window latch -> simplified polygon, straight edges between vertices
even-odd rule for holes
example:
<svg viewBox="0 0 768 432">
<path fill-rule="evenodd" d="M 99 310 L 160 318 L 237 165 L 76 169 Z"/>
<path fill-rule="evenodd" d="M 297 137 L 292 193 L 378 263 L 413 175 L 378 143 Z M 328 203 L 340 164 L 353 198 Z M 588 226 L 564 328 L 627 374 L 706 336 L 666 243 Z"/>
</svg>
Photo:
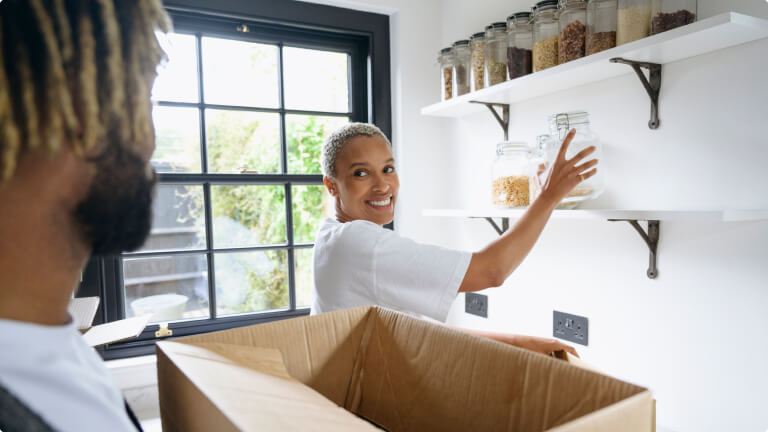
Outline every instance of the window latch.
<svg viewBox="0 0 768 432">
<path fill-rule="evenodd" d="M 158 329 L 155 333 L 155 337 L 158 338 L 168 337 L 173 335 L 173 331 L 172 330 L 168 328 L 169 323 L 159 323 L 158 325 Z"/>
</svg>

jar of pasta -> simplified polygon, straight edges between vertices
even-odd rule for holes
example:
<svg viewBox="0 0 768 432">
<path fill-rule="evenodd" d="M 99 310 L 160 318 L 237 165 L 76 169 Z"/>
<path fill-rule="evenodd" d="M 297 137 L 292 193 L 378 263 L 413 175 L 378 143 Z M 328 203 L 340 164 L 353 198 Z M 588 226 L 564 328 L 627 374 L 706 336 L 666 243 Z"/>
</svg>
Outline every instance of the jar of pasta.
<svg viewBox="0 0 768 432">
<path fill-rule="evenodd" d="M 586 20 L 587 2 L 582 0 L 560 0 L 558 16 L 559 24 L 558 55 L 558 64 L 562 64 L 585 56 L 586 36 Z"/>
<path fill-rule="evenodd" d="M 492 86 L 506 81 L 507 77 L 507 37 L 506 33 L 507 29 L 506 22 L 493 23 L 486 31 L 485 40 L 485 58 L 486 86 Z"/>
<path fill-rule="evenodd" d="M 532 73 L 532 56 L 533 38 L 530 12 L 519 12 L 507 17 L 508 37 L 507 60 L 509 78 L 512 79 Z"/>
<path fill-rule="evenodd" d="M 454 59 L 454 78 L 455 92 L 456 96 L 460 96 L 469 93 L 471 89 L 470 73 L 471 67 L 471 61 L 470 40 L 458 40 L 453 45 L 452 51 Z"/>
<path fill-rule="evenodd" d="M 471 61 L 472 66 L 471 75 L 472 91 L 483 89 L 485 86 L 484 82 L 485 76 L 484 70 L 485 58 L 485 32 L 479 32 L 472 35 L 470 39 Z"/>
<path fill-rule="evenodd" d="M 576 133 L 569 146 L 565 156 L 568 160 L 585 148 L 592 146 L 596 147 L 595 151 L 584 160 L 578 163 L 579 165 L 590 160 L 601 158 L 601 145 L 598 136 L 591 130 L 589 113 L 584 111 L 575 111 L 555 114 L 548 117 L 550 136 L 546 142 L 548 158 L 547 165 L 551 165 L 559 152 L 563 141 L 569 130 L 575 129 Z M 585 201 L 594 199 L 601 195 L 604 189 L 602 170 L 598 170 L 595 175 L 583 181 L 564 198 L 558 208 L 574 208 Z"/>
<path fill-rule="evenodd" d="M 651 13 L 651 34 L 653 35 L 685 25 L 695 22 L 697 15 L 697 0 L 652 0 Z"/>
<path fill-rule="evenodd" d="M 453 72 L 454 62 L 452 52 L 452 48 L 448 47 L 441 50 L 438 57 L 438 62 L 441 72 L 441 100 L 444 101 L 453 98 Z"/>
<path fill-rule="evenodd" d="M 533 59 L 533 71 L 536 72 L 558 65 L 558 50 L 559 24 L 557 18 L 557 14 L 558 0 L 545 0 L 537 3 L 535 7 L 535 11 L 533 21 L 533 35 L 534 41 L 532 53 Z"/>
<path fill-rule="evenodd" d="M 617 14 L 617 0 L 589 0 L 587 9 L 586 55 L 590 55 L 616 46 Z"/>
<path fill-rule="evenodd" d="M 510 208 L 519 208 L 526 207 L 530 204 L 537 168 L 539 164 L 543 162 L 537 151 L 523 142 L 510 142 L 506 141 L 496 144 L 496 157 L 493 162 L 492 169 L 492 204 L 499 207 Z"/>
</svg>

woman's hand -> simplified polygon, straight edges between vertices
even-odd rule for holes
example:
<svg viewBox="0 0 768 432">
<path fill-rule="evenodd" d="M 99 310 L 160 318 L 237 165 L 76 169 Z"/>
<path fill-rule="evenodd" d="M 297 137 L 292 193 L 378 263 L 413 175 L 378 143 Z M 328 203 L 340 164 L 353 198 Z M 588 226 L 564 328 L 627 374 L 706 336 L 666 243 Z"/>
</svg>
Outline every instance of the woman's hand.
<svg viewBox="0 0 768 432">
<path fill-rule="evenodd" d="M 541 196 L 557 204 L 581 182 L 595 175 L 597 171 L 596 165 L 599 162 L 595 159 L 579 164 L 584 159 L 595 151 L 595 147 L 591 146 L 579 152 L 570 159 L 566 159 L 566 152 L 575 134 L 575 130 L 573 128 L 566 136 L 554 161 L 541 187 Z"/>
<path fill-rule="evenodd" d="M 515 346 L 546 355 L 550 355 L 557 351 L 565 351 L 579 358 L 579 356 L 575 349 L 554 339 L 536 337 L 532 336 L 518 335 L 507 335 L 501 341 Z"/>
</svg>

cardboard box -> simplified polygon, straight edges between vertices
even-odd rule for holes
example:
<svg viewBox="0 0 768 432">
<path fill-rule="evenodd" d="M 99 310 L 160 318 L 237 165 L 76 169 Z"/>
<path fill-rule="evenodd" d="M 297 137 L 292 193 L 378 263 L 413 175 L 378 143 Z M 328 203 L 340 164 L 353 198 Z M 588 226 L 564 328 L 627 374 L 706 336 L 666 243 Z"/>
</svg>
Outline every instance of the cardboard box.
<svg viewBox="0 0 768 432">
<path fill-rule="evenodd" d="M 82 297 L 80 298 L 72 298 L 68 306 L 68 310 L 73 319 L 86 342 L 89 346 L 93 347 L 138 337 L 144 329 L 148 323 L 152 315 L 146 315 L 134 317 L 93 326 L 92 323 L 96 313 L 100 299 L 99 297 Z"/>
<path fill-rule="evenodd" d="M 474 336 L 379 307 L 364 307 L 207 334 L 157 343 L 158 375 L 161 417 L 164 431 L 207 431 L 376 430 L 376 425 L 390 431 L 471 430 L 546 431 L 652 431 L 652 399 L 649 390 L 559 360 Z"/>
</svg>

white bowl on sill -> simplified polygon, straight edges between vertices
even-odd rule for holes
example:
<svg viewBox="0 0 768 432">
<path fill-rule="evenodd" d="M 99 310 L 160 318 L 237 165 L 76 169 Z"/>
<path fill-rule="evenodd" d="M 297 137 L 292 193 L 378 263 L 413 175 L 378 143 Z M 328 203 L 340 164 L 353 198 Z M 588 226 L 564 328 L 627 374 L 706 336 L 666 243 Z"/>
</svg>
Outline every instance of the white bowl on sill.
<svg viewBox="0 0 768 432">
<path fill-rule="evenodd" d="M 154 322 L 178 320 L 183 318 L 183 314 L 185 310 L 188 297 L 183 295 L 175 294 L 160 294 L 141 298 L 131 302 L 131 307 L 135 316 L 151 314 L 150 321 Z"/>
</svg>

